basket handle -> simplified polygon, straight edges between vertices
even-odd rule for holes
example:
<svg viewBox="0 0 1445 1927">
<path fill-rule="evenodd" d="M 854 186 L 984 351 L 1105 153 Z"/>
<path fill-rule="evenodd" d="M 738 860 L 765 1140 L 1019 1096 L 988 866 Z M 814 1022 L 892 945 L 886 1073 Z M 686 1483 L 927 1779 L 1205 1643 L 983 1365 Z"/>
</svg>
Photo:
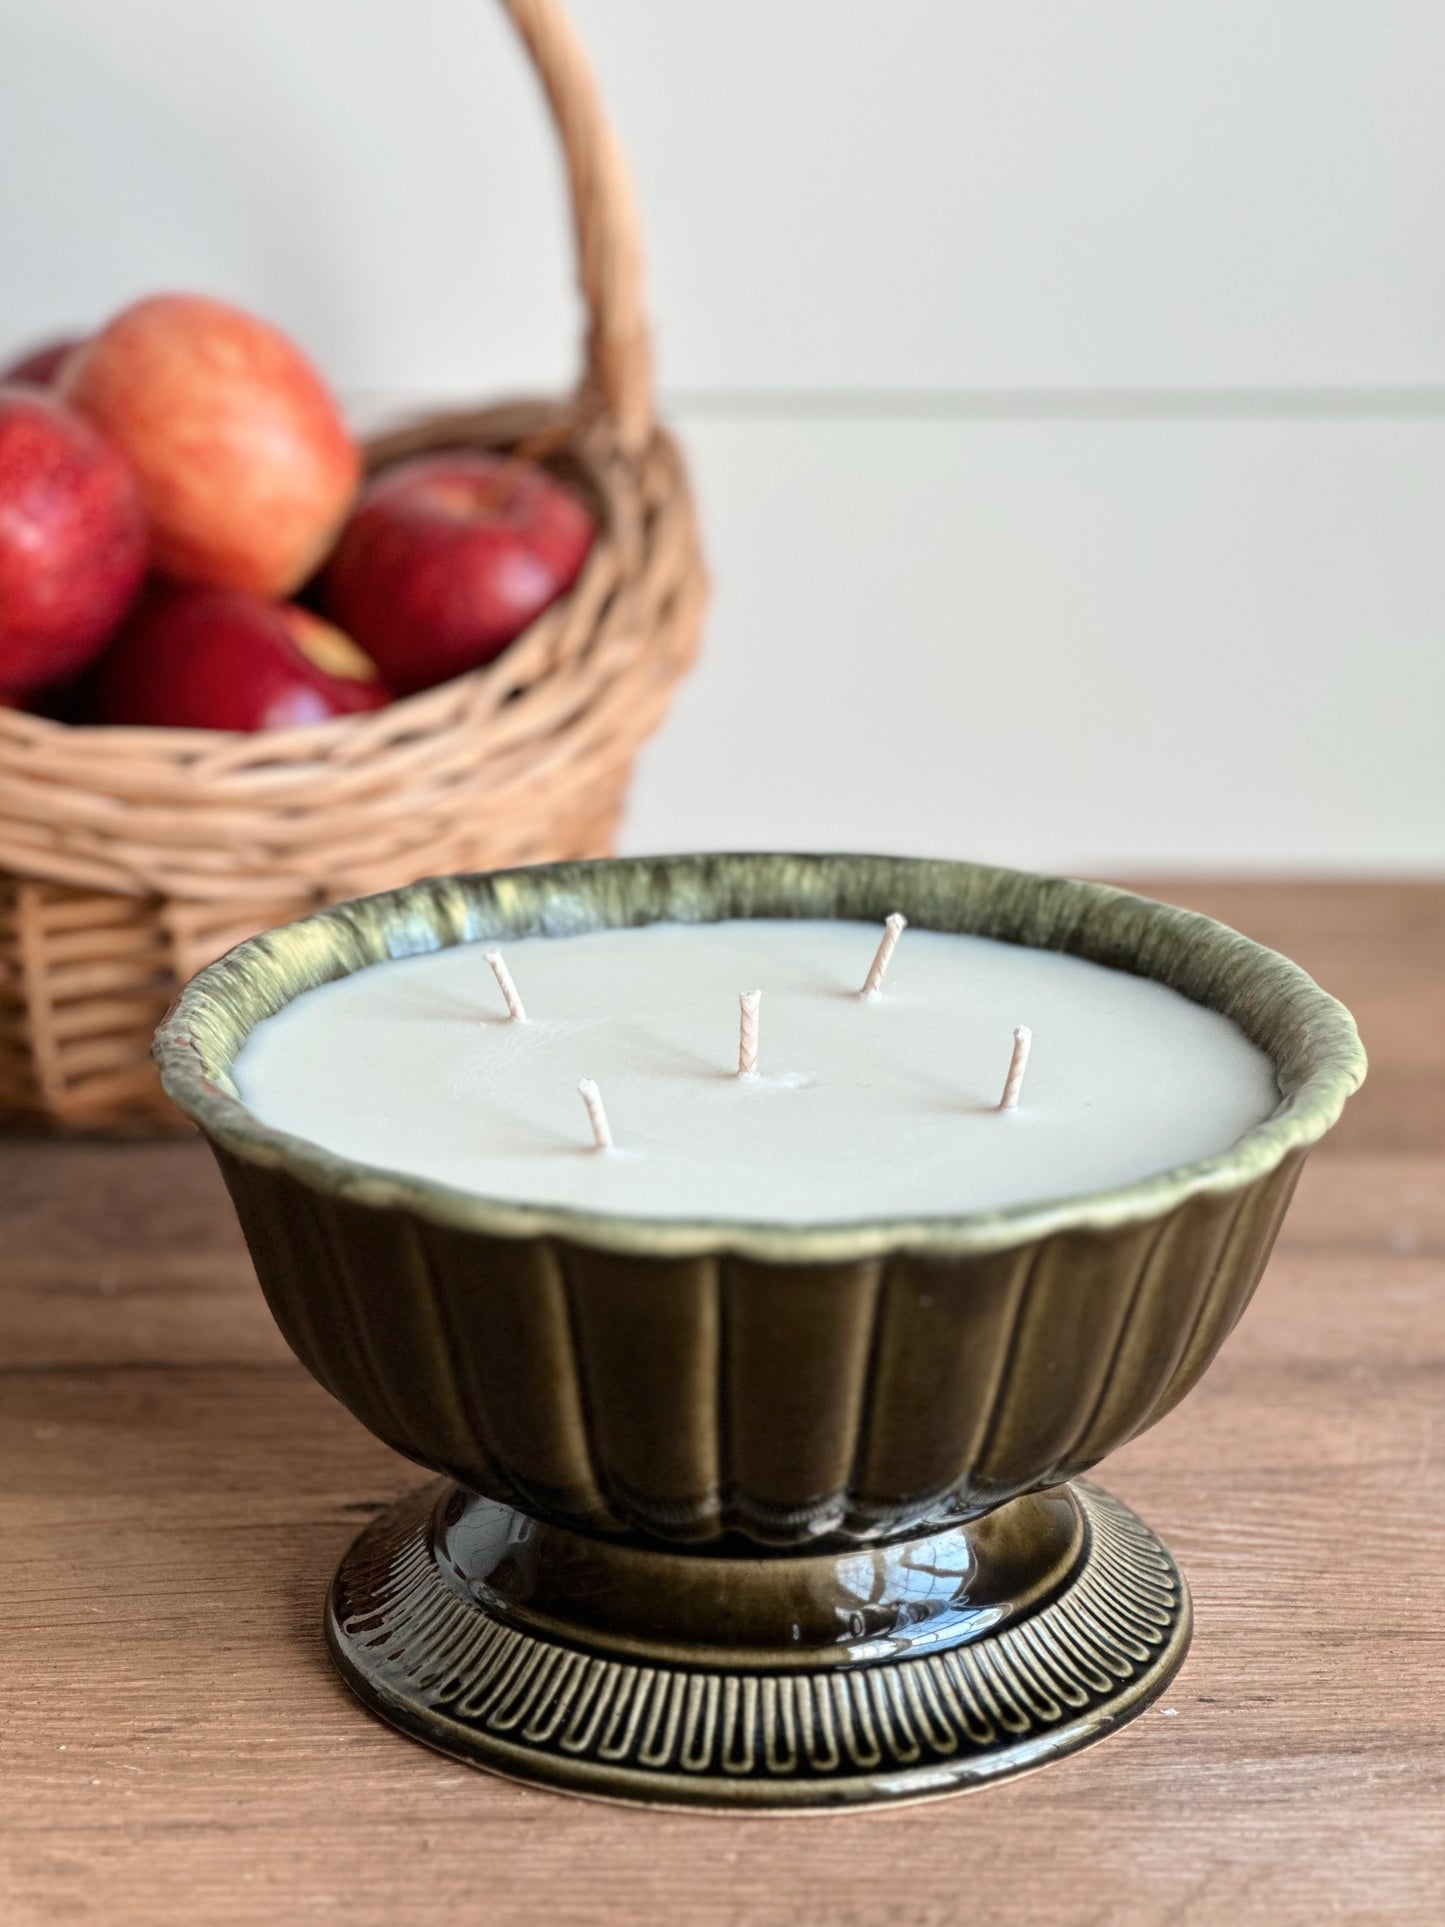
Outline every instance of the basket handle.
<svg viewBox="0 0 1445 1927">
<path fill-rule="evenodd" d="M 580 288 L 588 317 L 581 402 L 613 421 L 623 446 L 634 451 L 646 443 L 653 425 L 649 336 L 642 307 L 642 264 L 635 198 L 626 161 L 603 108 L 584 50 L 560 0 L 504 0 L 504 5 L 540 79 L 562 144 L 572 210 Z"/>
</svg>

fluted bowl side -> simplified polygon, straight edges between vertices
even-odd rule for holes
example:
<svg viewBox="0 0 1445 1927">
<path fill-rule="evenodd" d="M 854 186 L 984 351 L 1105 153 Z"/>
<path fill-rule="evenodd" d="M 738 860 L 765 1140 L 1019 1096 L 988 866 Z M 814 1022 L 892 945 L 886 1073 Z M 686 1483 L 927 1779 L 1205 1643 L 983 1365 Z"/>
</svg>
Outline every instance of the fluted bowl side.
<svg viewBox="0 0 1445 1927">
<path fill-rule="evenodd" d="M 1350 1017 L 1293 965 L 1210 920 L 1108 889 L 968 865 L 879 858 L 747 856 L 616 861 L 432 881 L 330 910 L 246 943 L 194 980 L 161 1030 L 156 1049 L 167 1091 L 211 1137 L 275 1317 L 300 1360 L 378 1436 L 418 1461 L 557 1523 L 698 1543 L 732 1531 L 778 1545 L 897 1532 L 922 1520 L 969 1516 L 1084 1469 L 1168 1410 L 1202 1373 L 1255 1289 L 1304 1156 L 1364 1074 Z M 1110 1193 L 949 1219 L 810 1227 L 674 1224 L 510 1205 L 355 1164 L 263 1126 L 237 1099 L 229 1068 L 253 1025 L 307 988 L 381 959 L 489 937 L 552 934 L 653 921 L 789 915 L 876 919 L 900 907 L 914 924 L 1057 948 L 1157 978 L 1229 1014 L 1276 1062 L 1282 1100 L 1275 1114 L 1226 1153 Z"/>
</svg>

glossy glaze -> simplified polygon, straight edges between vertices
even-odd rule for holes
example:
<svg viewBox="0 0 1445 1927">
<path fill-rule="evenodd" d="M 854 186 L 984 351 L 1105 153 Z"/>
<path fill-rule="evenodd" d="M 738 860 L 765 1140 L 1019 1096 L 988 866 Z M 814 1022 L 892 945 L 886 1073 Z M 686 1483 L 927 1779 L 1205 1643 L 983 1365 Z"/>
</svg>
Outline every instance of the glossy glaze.
<svg viewBox="0 0 1445 1927">
<path fill-rule="evenodd" d="M 865 1548 L 849 1544 L 830 1552 L 764 1556 L 747 1545 L 705 1556 L 605 1540 L 544 1524 L 518 1511 L 452 1487 L 428 1526 L 438 1568 L 461 1598 L 524 1630 L 626 1658 L 776 1671 L 844 1666 L 949 1647 L 1013 1623 L 1063 1587 L 1087 1553 L 1087 1527 L 1078 1502 L 1067 1488 L 1014 1501 L 978 1521 Z"/>
<path fill-rule="evenodd" d="M 778 1562 L 798 1569 L 795 1581 L 767 1574 L 767 1560 L 731 1564 L 715 1555 L 633 1554 L 657 1571 L 657 1604 L 624 1586 L 633 1623 L 627 1638 L 597 1637 L 586 1603 L 555 1597 L 566 1623 L 545 1627 L 499 1597 L 469 1598 L 437 1539 L 449 1496 L 418 1493 L 365 1531 L 342 1562 L 327 1606 L 326 1635 L 342 1675 L 364 1702 L 405 1731 L 462 1760 L 545 1786 L 612 1800 L 770 1812 L 816 1811 L 929 1799 L 1026 1771 L 1098 1739 L 1140 1713 L 1173 1677 L 1188 1647 L 1189 1594 L 1165 1548 L 1129 1510 L 1105 1494 L 1083 1487 L 1057 1507 L 1021 1500 L 1045 1543 L 1073 1545 L 1043 1592 L 939 1618 L 917 1644 L 901 1639 L 903 1555 L 848 1553 Z M 833 1641 L 820 1614 L 811 1628 L 822 1640 L 804 1659 L 758 1646 L 713 1648 L 717 1633 L 780 1628 L 779 1607 L 799 1590 L 816 1606 L 856 1614 L 856 1581 L 869 1569 L 881 1579 L 889 1638 Z M 687 1566 L 699 1646 L 677 1637 L 689 1615 L 668 1592 L 671 1570 Z M 967 1591 L 957 1540 L 943 1553 L 940 1592 Z M 582 1568 L 598 1578 L 627 1554 L 594 1545 L 577 1549 Z M 508 1527 L 493 1516 L 496 1539 L 480 1560 L 494 1579 Z M 1033 1570 L 1022 1514 L 1014 1555 Z M 672 1619 L 668 1638 L 653 1634 L 658 1610 Z M 938 1538 L 913 1552 L 926 1570 Z"/>
</svg>

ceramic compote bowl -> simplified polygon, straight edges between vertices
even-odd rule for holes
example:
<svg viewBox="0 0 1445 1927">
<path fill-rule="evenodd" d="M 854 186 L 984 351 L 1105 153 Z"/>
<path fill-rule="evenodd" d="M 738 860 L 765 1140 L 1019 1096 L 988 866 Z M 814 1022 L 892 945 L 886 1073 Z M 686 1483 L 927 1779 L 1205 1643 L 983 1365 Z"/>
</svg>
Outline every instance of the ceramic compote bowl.
<svg viewBox="0 0 1445 1927">
<path fill-rule="evenodd" d="M 436 880 L 331 909 L 243 944 L 191 983 L 161 1030 L 156 1049 L 167 1092 L 211 1140 L 279 1326 L 305 1366 L 383 1441 L 444 1477 L 363 1532 L 337 1572 L 326 1622 L 337 1665 L 362 1699 L 400 1727 L 457 1757 L 538 1783 L 613 1798 L 768 1810 L 913 1799 L 984 1782 L 1066 1754 L 1139 1712 L 1179 1667 L 1190 1635 L 1189 1595 L 1165 1547 L 1126 1507 L 1076 1477 L 1171 1409 L 1200 1377 L 1253 1293 L 1307 1150 L 1331 1126 L 1365 1066 L 1351 1017 L 1289 961 L 1200 916 L 1105 888 L 956 863 L 857 857 L 721 856 L 599 862 Z M 877 920 L 901 908 L 912 925 L 1061 950 L 1156 979 L 1230 1015 L 1278 1066 L 1279 1108 L 1223 1154 L 1111 1192 L 956 1218 L 798 1228 L 666 1223 L 509 1204 L 357 1164 L 266 1127 L 238 1101 L 229 1069 L 252 1027 L 306 989 L 383 959 L 455 944 L 668 921 L 795 917 Z"/>
</svg>

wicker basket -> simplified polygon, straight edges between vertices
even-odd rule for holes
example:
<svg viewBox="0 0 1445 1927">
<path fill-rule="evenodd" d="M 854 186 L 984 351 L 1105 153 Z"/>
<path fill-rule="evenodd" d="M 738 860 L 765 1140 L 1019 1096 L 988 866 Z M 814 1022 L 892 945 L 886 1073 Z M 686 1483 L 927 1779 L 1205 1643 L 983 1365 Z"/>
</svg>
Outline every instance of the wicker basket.
<svg viewBox="0 0 1445 1927">
<path fill-rule="evenodd" d="M 237 941 L 314 906 L 433 874 L 608 852 L 637 748 L 658 721 L 693 652 L 706 588 L 687 483 L 675 445 L 653 422 L 631 186 L 578 44 L 556 0 L 504 0 L 541 78 L 565 153 L 588 324 L 584 380 L 570 402 L 521 404 L 426 419 L 369 445 L 372 468 L 417 451 L 455 447 L 519 450 L 547 463 L 585 495 L 599 518 L 599 535 L 579 582 L 492 665 L 378 711 L 313 727 L 251 735 L 65 726 L 0 708 L 0 1114 L 91 1130 L 170 1122 L 149 1062 L 150 1036 L 179 984 Z"/>
</svg>

